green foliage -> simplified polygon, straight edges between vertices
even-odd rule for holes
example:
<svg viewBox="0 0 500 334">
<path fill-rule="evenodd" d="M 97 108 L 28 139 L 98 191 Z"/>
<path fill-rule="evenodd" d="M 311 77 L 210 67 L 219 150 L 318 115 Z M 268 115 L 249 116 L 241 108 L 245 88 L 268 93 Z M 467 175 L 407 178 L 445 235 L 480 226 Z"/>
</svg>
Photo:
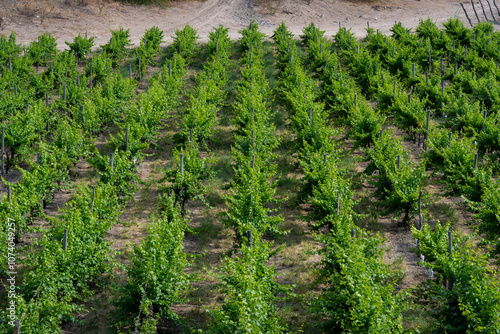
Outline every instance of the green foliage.
<svg viewBox="0 0 500 334">
<path fill-rule="evenodd" d="M 135 51 L 136 65 L 144 75 L 147 66 L 154 64 L 154 58 L 160 50 L 160 45 L 163 41 L 163 32 L 156 25 L 151 28 L 146 30 L 145 35 L 141 38 L 140 45 Z"/>
<path fill-rule="evenodd" d="M 158 313 L 163 319 L 171 320 L 179 318 L 171 309 L 172 304 L 177 304 L 185 302 L 184 297 L 189 289 L 189 285 L 194 276 L 185 273 L 185 269 L 188 265 L 187 256 L 183 250 L 184 235 L 187 228 L 186 222 L 181 216 L 180 208 L 174 204 L 176 202 L 173 196 L 162 196 L 160 199 L 165 210 L 161 217 L 149 223 L 146 238 L 138 245 L 134 246 L 130 265 L 127 269 L 128 281 L 124 288 L 126 295 L 125 299 L 129 307 L 133 305 L 135 309 L 141 304 L 144 310 L 150 309 L 150 304 L 154 313 Z M 147 330 L 147 321 L 142 324 L 141 333 Z M 144 318 L 153 316 L 147 312 L 142 314 Z"/>
<path fill-rule="evenodd" d="M 224 257 L 220 272 L 214 275 L 220 280 L 220 288 L 225 297 L 223 306 L 213 311 L 209 311 L 214 319 L 207 333 L 233 333 L 237 334 L 250 333 L 284 333 L 286 329 L 277 311 L 276 303 L 279 299 L 276 295 L 287 287 L 280 287 L 277 281 L 274 266 L 266 264 L 275 252 L 271 251 L 272 243 L 266 243 L 257 238 L 253 240 L 251 247 L 245 244 L 241 245 L 241 252 L 240 256 Z"/>
<path fill-rule="evenodd" d="M 174 159 L 176 164 L 176 168 L 164 172 L 164 177 L 161 181 L 169 181 L 169 186 L 159 188 L 166 194 L 175 194 L 175 204 L 180 203 L 182 217 L 185 213 L 185 205 L 192 200 L 198 199 L 207 204 L 203 196 L 207 193 L 207 188 L 203 185 L 203 181 L 207 180 L 213 173 L 211 166 L 216 162 L 211 154 L 206 157 L 201 158 L 198 144 L 196 141 L 192 141 L 187 144 L 185 149 L 180 151 L 174 148 Z M 180 170 L 181 158 L 181 154 L 183 157 L 183 171 Z"/>
<path fill-rule="evenodd" d="M 28 50 L 28 54 L 32 59 L 34 63 L 39 64 L 45 64 L 55 56 L 57 52 L 57 45 L 56 38 L 51 35 L 53 34 L 48 33 L 44 33 L 38 37 L 38 41 L 34 41 L 30 43 Z"/>
<path fill-rule="evenodd" d="M 8 69 L 8 65 L 9 61 L 17 57 L 21 53 L 22 49 L 21 45 L 16 44 L 16 35 L 13 30 L 7 40 L 7 35 L 0 35 L 0 41 L 1 45 L 0 50 L 0 66 L 2 67 L 2 71 Z"/>
<path fill-rule="evenodd" d="M 88 53 L 90 53 L 95 43 L 94 40 L 96 38 L 92 37 L 88 38 L 84 37 L 79 33 L 77 37 L 75 37 L 73 43 L 65 42 L 69 47 L 71 52 L 76 55 L 76 56 L 79 60 L 81 59 L 85 59 Z"/>
<path fill-rule="evenodd" d="M 234 228 L 236 234 L 239 245 L 246 232 L 250 230 L 259 235 L 266 233 L 282 234 L 280 226 L 283 221 L 283 216 L 275 214 L 278 208 L 270 208 L 270 204 L 276 204 L 280 202 L 276 197 L 276 182 L 271 182 L 271 178 L 275 173 L 274 166 L 265 166 L 261 157 L 256 155 L 252 166 L 253 157 L 244 160 L 240 158 L 241 163 L 235 168 L 236 178 L 232 183 L 232 187 L 229 191 L 227 195 L 222 195 L 228 208 L 225 214 L 225 218 L 224 223 L 226 227 Z"/>
<path fill-rule="evenodd" d="M 102 84 L 107 78 L 112 71 L 112 59 L 104 52 L 93 56 L 90 62 L 87 62 L 86 67 L 86 76 L 92 79 L 96 84 L 100 83 Z"/>
<path fill-rule="evenodd" d="M 373 182 L 377 187 L 377 193 L 382 195 L 383 200 L 382 204 L 387 208 L 385 215 L 395 210 L 397 215 L 404 213 L 403 223 L 407 223 L 410 219 L 410 211 L 416 212 L 421 189 L 421 185 L 425 176 L 425 164 L 418 165 L 410 161 L 409 156 L 409 152 L 404 149 L 400 140 L 395 139 L 390 133 L 384 132 L 380 138 L 374 144 L 374 148 L 366 152 L 369 159 L 372 161 L 365 171 L 365 173 L 371 174 L 374 170 L 378 170 L 377 180 Z M 398 166 L 398 156 L 399 158 L 399 169 Z"/>
<path fill-rule="evenodd" d="M 120 151 L 113 153 L 113 166 L 111 166 L 111 157 L 107 155 L 101 155 L 96 149 L 87 159 L 92 166 L 96 168 L 100 177 L 100 183 L 112 185 L 116 191 L 121 203 L 127 202 L 132 199 L 137 189 L 137 184 L 140 180 L 136 173 L 138 167 L 137 164 L 139 157 L 132 157 L 129 151 Z"/>
<path fill-rule="evenodd" d="M 451 256 L 448 251 L 448 237 L 449 225 L 442 226 L 438 223 L 433 232 L 428 225 L 424 224 L 423 229 L 419 231 L 412 227 L 412 235 L 419 240 L 419 248 L 418 253 L 425 256 L 424 266 L 434 270 L 437 280 L 429 281 L 430 287 L 422 297 L 433 302 L 433 313 L 437 322 L 433 326 L 435 330 L 450 333 L 495 333 L 499 331 L 500 317 L 500 292 L 497 273 L 489 268 L 488 260 L 486 256 L 473 249 L 470 243 L 459 235 L 453 233 L 453 252 Z M 448 280 L 448 289 L 442 285 L 444 279 Z"/>
<path fill-rule="evenodd" d="M 176 29 L 175 36 L 172 36 L 173 40 L 172 47 L 174 51 L 182 56 L 186 61 L 189 65 L 195 55 L 197 47 L 196 41 L 200 38 L 197 34 L 197 30 L 193 28 L 189 25 L 187 25 L 182 29 Z"/>
<path fill-rule="evenodd" d="M 124 59 L 127 53 L 127 47 L 133 44 L 132 43 L 130 37 L 130 29 L 125 30 L 121 27 L 117 30 L 110 30 L 112 35 L 111 39 L 105 44 L 101 46 L 104 52 L 108 54 L 112 59 L 113 67 L 117 67 L 120 60 Z"/>
<path fill-rule="evenodd" d="M 260 31 L 258 24 L 254 18 L 247 27 L 239 31 L 242 36 L 240 41 L 242 50 L 243 52 L 248 51 L 251 53 L 255 52 L 257 57 L 259 57 L 259 55 L 262 51 L 265 34 Z"/>
<path fill-rule="evenodd" d="M 475 217 L 479 222 L 479 232 L 484 233 L 487 243 L 493 246 L 492 254 L 497 258 L 500 254 L 500 238 L 499 240 L 500 230 L 500 180 L 495 182 L 491 181 L 486 186 L 482 195 L 480 202 L 475 202 L 467 201 L 476 212 Z"/>
</svg>

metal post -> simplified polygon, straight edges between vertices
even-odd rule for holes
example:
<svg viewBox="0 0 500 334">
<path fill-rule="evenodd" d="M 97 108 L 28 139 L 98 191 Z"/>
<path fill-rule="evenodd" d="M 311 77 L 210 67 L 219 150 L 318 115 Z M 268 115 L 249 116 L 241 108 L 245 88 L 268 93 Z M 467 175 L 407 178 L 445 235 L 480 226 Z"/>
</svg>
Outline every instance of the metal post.
<svg viewBox="0 0 500 334">
<path fill-rule="evenodd" d="M 111 171 L 115 170 L 114 169 L 114 154 L 112 153 L 108 156 L 110 156 L 110 163 Z"/>
<path fill-rule="evenodd" d="M 63 250 L 66 251 L 67 251 L 67 244 L 68 230 L 66 229 L 64 230 L 63 243 Z"/>
<path fill-rule="evenodd" d="M 252 170 L 254 168 L 255 164 L 255 154 L 253 154 L 252 159 L 252 165 L 251 163 Z"/>
<path fill-rule="evenodd" d="M 182 152 L 180 155 L 180 173 L 183 174 L 184 170 L 184 155 Z"/>
<path fill-rule="evenodd" d="M 94 206 L 95 200 L 95 187 L 94 185 L 92 192 L 91 208 L 91 213 L 93 213 Z"/>
<path fill-rule="evenodd" d="M 418 208 L 419 224 L 419 230 L 421 230 L 423 225 L 423 219 L 421 209 L 421 205 L 422 191 L 419 192 L 418 204 Z"/>
<path fill-rule="evenodd" d="M 484 110 L 483 113 L 483 119 L 484 121 L 482 127 L 482 131 L 484 134 L 485 130 L 485 126 L 487 117 L 487 110 Z"/>
<path fill-rule="evenodd" d="M 126 146 L 125 150 L 128 151 L 129 141 L 129 127 L 127 127 L 126 130 Z"/>
<path fill-rule="evenodd" d="M 1 176 L 4 177 L 5 175 L 4 162 L 5 146 L 4 148 L 5 131 L 5 127 L 2 127 L 1 134 Z"/>
<path fill-rule="evenodd" d="M 341 215 L 340 214 L 340 193 L 341 192 L 337 191 L 337 216 Z"/>
<path fill-rule="evenodd" d="M 248 247 L 251 248 L 252 246 L 252 231 L 250 230 L 247 231 L 247 235 Z"/>
</svg>

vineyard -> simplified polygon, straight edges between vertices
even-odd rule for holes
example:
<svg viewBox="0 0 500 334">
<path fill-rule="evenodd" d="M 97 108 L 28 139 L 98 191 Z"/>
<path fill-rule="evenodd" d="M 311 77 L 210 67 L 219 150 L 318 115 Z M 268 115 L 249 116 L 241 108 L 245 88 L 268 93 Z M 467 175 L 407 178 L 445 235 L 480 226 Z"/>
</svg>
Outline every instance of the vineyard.
<svg viewBox="0 0 500 334">
<path fill-rule="evenodd" d="M 469 29 L 457 18 L 451 18 L 440 28 L 428 18 L 411 30 L 396 22 L 388 36 L 367 26 L 367 36 L 362 41 L 341 24 L 335 36 L 328 36 L 312 23 L 295 37 L 283 22 L 267 37 L 255 21 L 239 32 L 239 40 L 229 39 L 229 29 L 221 25 L 210 32 L 207 43 L 198 43 L 198 32 L 189 25 L 177 30 L 170 45 L 163 47 L 165 33 L 156 27 L 146 30 L 138 47 L 132 48 L 129 30 L 118 28 L 106 43 L 96 48 L 94 38 L 81 33 L 60 52 L 54 37 L 46 32 L 26 47 L 17 43 L 15 33 L 0 36 L 1 197 L 0 262 L 0 329 L 5 333 L 500 333 L 500 281 L 497 273 L 500 254 L 500 34 L 486 21 Z"/>
</svg>

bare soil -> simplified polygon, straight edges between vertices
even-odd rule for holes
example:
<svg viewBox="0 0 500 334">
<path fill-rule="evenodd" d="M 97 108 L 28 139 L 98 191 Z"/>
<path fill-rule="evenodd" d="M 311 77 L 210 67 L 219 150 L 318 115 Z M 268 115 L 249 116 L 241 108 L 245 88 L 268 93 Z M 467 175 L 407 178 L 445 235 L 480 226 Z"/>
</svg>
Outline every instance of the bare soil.
<svg viewBox="0 0 500 334">
<path fill-rule="evenodd" d="M 280 22 L 284 21 L 294 34 L 300 33 L 303 27 L 313 21 L 328 35 L 336 33 L 341 25 L 352 29 L 358 37 L 363 37 L 367 24 L 387 34 L 395 21 L 401 21 L 405 26 L 415 27 L 421 18 L 431 18 L 440 24 L 454 15 L 467 22 L 459 1 L 441 0 L 375 0 L 371 1 L 315 0 L 229 0 L 218 0 L 174 2 L 167 8 L 161 8 L 154 6 L 137 6 L 115 2 L 110 3 L 100 12 L 98 7 L 91 1 L 85 6 L 66 4 L 68 0 L 0 0 L 0 33 L 8 33 L 12 30 L 17 33 L 18 42 L 28 44 L 44 32 L 51 32 L 57 39 L 60 47 L 65 48 L 64 41 L 70 41 L 78 34 L 88 32 L 89 36 L 95 36 L 97 45 L 106 43 L 111 36 L 110 29 L 116 29 L 120 26 L 129 29 L 134 45 L 138 45 L 141 37 L 148 28 L 156 25 L 165 32 L 165 42 L 169 43 L 175 30 L 189 24 L 196 28 L 202 41 L 207 41 L 208 32 L 215 26 L 222 24 L 230 28 L 230 35 L 235 38 L 239 37 L 238 31 L 255 18 L 262 30 L 269 36 Z M 42 22 L 40 10 L 32 6 L 31 10 L 26 10 L 26 3 L 35 4 L 42 1 L 48 1 L 53 5 Z M 464 5 L 471 19 L 473 15 L 471 3 L 465 0 Z M 480 20 L 486 18 L 476 4 Z M 487 11 L 487 17 L 491 20 L 491 14 Z M 473 24 L 478 21 L 474 17 Z"/>
</svg>

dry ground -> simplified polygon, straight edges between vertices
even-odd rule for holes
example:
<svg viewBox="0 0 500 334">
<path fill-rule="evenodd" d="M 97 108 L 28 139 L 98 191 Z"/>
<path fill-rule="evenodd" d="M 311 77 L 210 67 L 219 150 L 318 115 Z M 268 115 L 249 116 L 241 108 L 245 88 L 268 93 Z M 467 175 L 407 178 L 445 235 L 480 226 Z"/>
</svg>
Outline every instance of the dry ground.
<svg viewBox="0 0 500 334">
<path fill-rule="evenodd" d="M 304 26 L 313 21 L 330 36 L 338 30 L 339 22 L 344 26 L 351 28 L 359 37 L 363 36 L 367 24 L 386 33 L 396 20 L 401 21 L 405 26 L 414 27 L 420 18 L 431 18 L 440 23 L 452 16 L 457 16 L 465 21 L 465 16 L 458 1 L 451 0 L 354 0 L 350 1 L 342 0 L 218 0 L 174 2 L 167 8 L 149 7 L 142 7 L 110 1 L 101 11 L 95 3 L 102 0 L 1 0 L 0 19 L 0 33 L 7 33 L 13 30 L 17 33 L 19 42 L 26 44 L 35 39 L 43 32 L 51 32 L 58 40 L 59 45 L 65 46 L 64 41 L 69 41 L 80 32 L 95 36 L 97 44 L 104 44 L 111 36 L 109 29 L 115 29 L 121 26 L 130 29 L 133 43 L 137 45 L 145 30 L 153 26 L 157 26 L 164 31 L 167 44 L 175 30 L 189 24 L 197 29 L 202 41 L 206 41 L 208 33 L 213 27 L 222 24 L 230 28 L 230 36 L 237 38 L 239 29 L 248 24 L 252 19 L 256 19 L 264 32 L 269 35 L 281 21 L 285 21 L 293 33 L 299 33 Z M 47 12 L 43 25 L 40 10 L 33 9 L 35 5 L 47 3 L 54 4 Z M 471 2 L 463 1 L 468 13 L 472 17 Z M 483 13 L 478 9 L 481 21 L 485 19 Z M 80 1 L 89 4 L 84 6 L 75 4 Z M 490 20 L 492 16 L 487 10 L 487 15 Z M 26 8 L 26 1 L 31 4 Z"/>
</svg>

